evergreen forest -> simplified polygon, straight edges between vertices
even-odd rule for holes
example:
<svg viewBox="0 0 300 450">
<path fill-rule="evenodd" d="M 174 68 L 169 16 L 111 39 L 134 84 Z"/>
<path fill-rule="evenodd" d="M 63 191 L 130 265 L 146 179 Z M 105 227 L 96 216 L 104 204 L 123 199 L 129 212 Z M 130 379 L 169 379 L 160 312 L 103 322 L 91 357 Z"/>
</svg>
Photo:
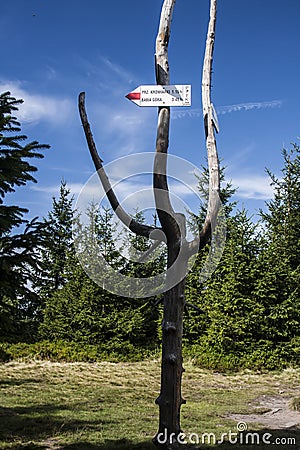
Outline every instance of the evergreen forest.
<svg viewBox="0 0 300 450">
<path fill-rule="evenodd" d="M 150 248 L 151 242 L 130 232 L 117 230 L 113 210 L 93 204 L 87 205 L 86 215 L 89 219 L 83 229 L 74 206 L 74 199 L 66 181 L 62 180 L 60 188 L 52 200 L 52 207 L 46 217 L 27 220 L 28 210 L 15 204 L 13 193 L 28 183 L 37 183 L 38 176 L 34 161 L 45 156 L 49 146 L 35 141 L 30 142 L 22 133 L 20 124 L 15 116 L 22 101 L 5 92 L 0 97 L 0 361 L 23 357 L 48 358 L 61 361 L 131 361 L 160 356 L 162 308 L 161 296 L 146 298 L 131 298 L 118 296 L 107 291 L 90 279 L 78 261 L 74 244 L 77 234 L 95 242 L 108 264 L 125 275 L 143 278 L 156 275 L 164 270 L 166 259 L 164 248 L 147 263 L 140 264 L 124 257 L 133 248 L 142 253 Z M 233 200 L 235 190 L 222 169 L 222 186 L 221 193 L 227 224 L 226 244 L 220 261 L 211 277 L 199 283 L 199 276 L 208 252 L 208 245 L 199 255 L 187 278 L 186 291 L 187 306 L 184 319 L 184 355 L 201 367 L 217 370 L 237 370 L 244 368 L 259 370 L 277 369 L 300 365 L 300 146 L 296 142 L 282 152 L 282 167 L 280 176 L 275 176 L 270 167 L 268 173 L 274 196 L 255 219 L 242 207 Z M 196 229 L 201 225 L 206 205 L 200 207 L 197 215 L 190 213 L 188 222 Z M 207 185 L 207 170 L 203 167 L 203 175 L 198 181 L 199 191 L 204 192 Z M 117 234 L 124 247 L 121 254 L 116 245 L 115 238 Z M 136 218 L 142 223 L 145 219 L 142 212 L 136 210 Z"/>
</svg>

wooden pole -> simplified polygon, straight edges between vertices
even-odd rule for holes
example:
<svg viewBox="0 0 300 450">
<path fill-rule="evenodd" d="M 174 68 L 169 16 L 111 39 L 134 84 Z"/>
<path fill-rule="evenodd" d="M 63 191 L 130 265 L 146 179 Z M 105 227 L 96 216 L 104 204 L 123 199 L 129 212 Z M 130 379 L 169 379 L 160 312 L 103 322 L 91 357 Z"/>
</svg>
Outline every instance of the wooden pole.
<svg viewBox="0 0 300 450">
<path fill-rule="evenodd" d="M 161 107 L 158 111 L 158 120 L 156 144 L 156 155 L 154 163 L 153 180 L 154 191 L 157 213 L 164 233 L 167 239 L 168 256 L 167 267 L 170 271 L 169 277 L 175 276 L 180 282 L 164 293 L 164 304 L 162 330 L 162 351 L 161 374 L 161 385 L 160 394 L 156 401 L 159 406 L 159 429 L 153 440 L 154 444 L 163 449 L 172 449 L 178 447 L 178 436 L 181 432 L 180 423 L 180 408 L 184 401 L 181 395 L 181 382 L 183 370 L 182 363 L 182 345 L 183 317 L 185 301 L 184 294 L 187 259 L 181 261 L 181 266 L 175 265 L 174 271 L 171 270 L 185 241 L 185 217 L 181 216 L 181 224 L 178 216 L 173 210 L 170 199 L 166 171 L 169 140 L 170 107 Z M 156 42 L 156 49 L 155 68 L 157 85 L 170 85 L 168 54 L 168 46 L 170 35 L 172 16 L 175 0 L 165 0 L 162 7 L 159 27 Z M 182 271 L 181 275 L 178 270 Z"/>
</svg>

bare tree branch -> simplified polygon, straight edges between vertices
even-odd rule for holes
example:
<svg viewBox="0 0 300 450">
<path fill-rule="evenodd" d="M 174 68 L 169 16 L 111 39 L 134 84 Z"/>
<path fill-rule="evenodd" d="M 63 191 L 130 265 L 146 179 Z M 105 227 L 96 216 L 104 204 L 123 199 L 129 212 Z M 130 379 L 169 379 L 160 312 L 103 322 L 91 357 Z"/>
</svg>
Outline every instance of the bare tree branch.
<svg viewBox="0 0 300 450">
<path fill-rule="evenodd" d="M 154 239 L 161 241 L 163 233 L 161 229 L 157 227 L 152 227 L 138 222 L 129 215 L 125 211 L 120 204 L 115 194 L 102 164 L 103 162 L 98 153 L 87 116 L 85 108 L 85 93 L 81 92 L 79 95 L 79 99 L 78 103 L 80 116 L 87 142 L 90 153 L 99 177 L 111 206 L 117 216 L 122 222 L 126 226 L 133 232 L 139 235 Z"/>
<path fill-rule="evenodd" d="M 206 223 L 208 222 L 212 224 L 218 212 L 220 187 L 219 162 L 214 131 L 213 112 L 213 107 L 211 101 L 211 78 L 215 33 L 217 0 L 211 0 L 210 14 L 210 18 L 207 35 L 206 46 L 203 70 L 202 87 L 202 95 L 203 113 L 206 137 L 206 143 L 208 160 L 209 176 L 209 196 L 207 213 L 203 229 L 206 229 Z"/>
<path fill-rule="evenodd" d="M 170 107 L 160 107 L 158 114 L 158 120 L 156 144 L 156 155 L 154 163 L 154 171 L 153 180 L 155 200 L 158 216 L 164 232 L 169 240 L 180 239 L 181 230 L 178 225 L 178 221 L 175 219 L 176 215 L 171 204 L 166 172 L 168 147 L 169 143 Z M 172 16 L 176 0 L 165 0 L 163 4 L 158 32 L 156 40 L 156 56 L 155 60 L 156 78 L 157 84 L 166 85 L 170 84 L 168 54 L 168 46 L 170 35 Z"/>
<path fill-rule="evenodd" d="M 201 249 L 208 243 L 219 209 L 220 203 L 219 193 L 220 191 L 220 179 L 219 162 L 215 137 L 214 131 L 213 110 L 213 106 L 211 102 L 211 80 L 213 56 L 215 33 L 217 0 L 211 0 L 210 11 L 210 18 L 208 27 L 205 52 L 202 79 L 202 99 L 203 115 L 205 131 L 209 174 L 209 191 L 208 206 L 205 220 L 201 231 L 199 237 L 189 244 L 189 249 L 191 254 L 197 253 Z"/>
</svg>

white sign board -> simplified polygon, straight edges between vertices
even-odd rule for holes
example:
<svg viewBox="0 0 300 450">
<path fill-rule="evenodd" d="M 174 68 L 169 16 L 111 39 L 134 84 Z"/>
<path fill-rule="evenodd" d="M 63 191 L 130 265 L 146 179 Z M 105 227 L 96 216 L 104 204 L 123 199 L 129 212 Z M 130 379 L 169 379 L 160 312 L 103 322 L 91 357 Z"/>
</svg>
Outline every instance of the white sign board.
<svg viewBox="0 0 300 450">
<path fill-rule="evenodd" d="M 126 99 L 127 98 L 139 106 L 144 107 L 182 106 L 191 106 L 191 85 L 146 85 L 144 86 L 139 86 L 133 91 L 126 95 Z"/>
</svg>

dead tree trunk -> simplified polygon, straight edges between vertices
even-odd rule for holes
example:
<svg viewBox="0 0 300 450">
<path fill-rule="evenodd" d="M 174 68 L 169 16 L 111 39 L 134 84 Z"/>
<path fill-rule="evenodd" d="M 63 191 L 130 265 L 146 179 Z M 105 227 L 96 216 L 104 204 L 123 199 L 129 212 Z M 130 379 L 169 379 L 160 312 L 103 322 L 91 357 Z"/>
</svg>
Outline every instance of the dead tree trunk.
<svg viewBox="0 0 300 450">
<path fill-rule="evenodd" d="M 168 250 L 166 288 L 164 296 L 164 305 L 162 333 L 161 390 L 156 402 L 159 406 L 159 426 L 158 431 L 153 441 L 159 448 L 168 450 L 178 448 L 180 444 L 180 408 L 184 401 L 181 395 L 181 383 L 183 370 L 182 363 L 182 342 L 183 316 L 185 304 L 185 280 L 189 257 L 197 252 L 206 245 L 213 230 L 219 207 L 219 165 L 214 132 L 213 109 L 211 102 L 211 76 L 216 16 L 216 6 L 217 0 L 211 0 L 210 14 L 203 70 L 202 91 L 203 112 L 208 160 L 209 172 L 209 196 L 207 213 L 203 227 L 198 238 L 191 242 L 186 241 L 186 219 L 183 214 L 179 214 L 174 211 L 170 200 L 167 176 L 167 156 L 169 141 L 170 107 L 159 107 L 156 146 L 156 153 L 153 172 L 153 184 L 156 209 L 162 228 L 140 224 L 134 220 L 124 211 L 115 195 L 102 165 L 102 161 L 97 152 L 85 110 L 84 100 L 85 96 L 83 92 L 79 96 L 79 111 L 87 142 L 94 164 L 112 207 L 119 218 L 129 229 L 137 234 L 166 242 Z M 172 15 L 176 0 L 164 0 L 162 8 L 158 33 L 156 41 L 156 57 L 155 64 L 157 85 L 170 85 L 168 55 L 168 46 L 170 35 Z"/>
<path fill-rule="evenodd" d="M 212 118 L 212 108 L 210 99 L 212 62 L 216 14 L 216 0 L 212 0 L 204 61 L 202 89 L 203 109 L 210 176 L 208 209 L 205 222 L 199 239 L 188 245 L 186 241 L 185 228 L 185 217 L 174 212 L 169 200 L 166 172 L 166 156 L 168 149 L 170 112 L 170 108 L 160 108 L 158 115 L 158 125 L 156 147 L 156 158 L 154 168 L 154 183 L 157 214 L 167 239 L 168 253 L 168 268 L 176 267 L 176 279 L 182 280 L 176 285 L 164 293 L 164 309 L 162 333 L 161 391 L 157 401 L 160 409 L 159 428 L 153 442 L 163 449 L 173 449 L 179 447 L 181 430 L 180 423 L 180 408 L 185 402 L 181 394 L 181 383 L 183 370 L 182 363 L 182 342 L 183 316 L 185 304 L 185 277 L 189 254 L 188 250 L 194 246 L 194 251 L 198 251 L 207 243 L 218 208 L 219 192 L 219 166 L 216 148 Z M 157 84 L 170 84 L 168 57 L 168 45 L 170 34 L 172 15 L 175 1 L 165 0 L 163 5 L 159 29 L 156 44 L 156 70 Z M 184 256 L 180 259 L 181 267 L 175 264 L 181 249 Z M 164 159 L 159 155 L 165 155 Z M 179 269 L 182 273 L 178 274 Z"/>
<path fill-rule="evenodd" d="M 185 239 L 185 217 L 181 216 L 181 226 L 171 205 L 167 180 L 166 169 L 169 138 L 170 107 L 161 107 L 158 112 L 158 123 L 156 145 L 156 156 L 154 164 L 154 173 L 153 180 L 156 208 L 162 228 L 167 240 L 168 253 L 167 268 L 171 269 L 167 276 L 175 275 L 171 267 L 176 267 L 175 271 L 182 270 L 182 276 L 176 277 L 181 281 L 173 287 L 165 292 L 162 331 L 161 390 L 156 402 L 159 406 L 159 428 L 153 442 L 161 448 L 175 448 L 177 444 L 177 438 L 181 431 L 180 426 L 180 408 L 184 401 L 181 395 L 181 382 L 183 370 L 182 363 L 182 345 L 183 317 L 185 302 L 184 294 L 185 288 L 185 275 L 187 260 L 182 259 L 182 267 L 174 266 Z M 172 16 L 175 0 L 165 0 L 162 9 L 158 33 L 156 41 L 156 80 L 159 85 L 170 85 L 168 54 L 168 44 L 170 35 Z"/>
</svg>

